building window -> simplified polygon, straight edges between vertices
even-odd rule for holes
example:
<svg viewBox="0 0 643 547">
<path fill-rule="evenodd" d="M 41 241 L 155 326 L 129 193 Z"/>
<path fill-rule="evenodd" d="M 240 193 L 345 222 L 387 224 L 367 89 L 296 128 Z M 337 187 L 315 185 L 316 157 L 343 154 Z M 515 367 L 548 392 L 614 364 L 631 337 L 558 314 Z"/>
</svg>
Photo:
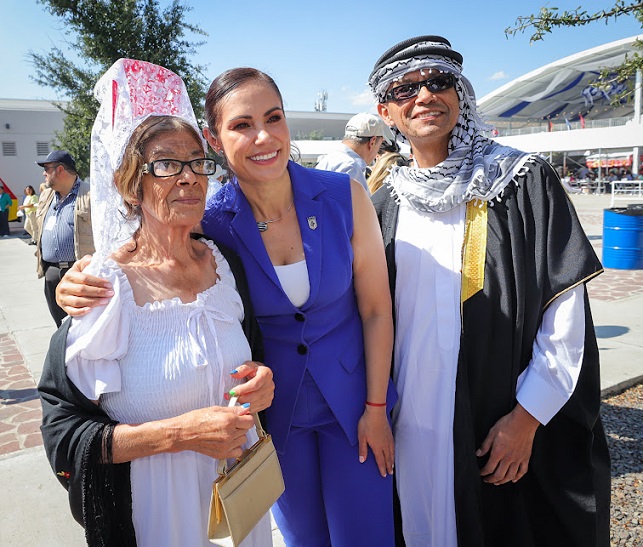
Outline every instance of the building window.
<svg viewBox="0 0 643 547">
<path fill-rule="evenodd" d="M 3 156 L 15 156 L 17 155 L 17 151 L 16 142 L 4 142 L 3 140 L 2 145 L 2 150 Z"/>
<path fill-rule="evenodd" d="M 49 146 L 49 142 L 37 142 L 36 145 L 36 152 L 37 156 L 46 156 L 49 154 L 50 150 Z"/>
</svg>

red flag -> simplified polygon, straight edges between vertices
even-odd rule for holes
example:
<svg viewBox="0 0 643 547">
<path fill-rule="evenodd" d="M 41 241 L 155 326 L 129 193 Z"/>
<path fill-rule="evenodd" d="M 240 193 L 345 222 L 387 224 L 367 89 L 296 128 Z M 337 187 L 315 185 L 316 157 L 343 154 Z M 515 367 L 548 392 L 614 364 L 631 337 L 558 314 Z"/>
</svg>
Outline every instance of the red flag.
<svg viewBox="0 0 643 547">
<path fill-rule="evenodd" d="M 551 132 L 553 131 L 553 124 L 551 120 L 549 120 L 548 125 L 548 131 Z"/>
<path fill-rule="evenodd" d="M 583 116 L 579 114 L 580 124 L 582 129 L 586 128 L 585 127 L 585 120 Z"/>
</svg>

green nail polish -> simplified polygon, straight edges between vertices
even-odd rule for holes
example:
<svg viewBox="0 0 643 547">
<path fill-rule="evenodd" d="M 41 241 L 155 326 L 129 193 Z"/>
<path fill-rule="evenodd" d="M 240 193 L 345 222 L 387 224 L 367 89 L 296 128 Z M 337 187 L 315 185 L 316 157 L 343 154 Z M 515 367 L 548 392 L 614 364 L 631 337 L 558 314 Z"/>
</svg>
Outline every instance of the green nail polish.
<svg viewBox="0 0 643 547">
<path fill-rule="evenodd" d="M 236 396 L 236 392 L 234 390 L 230 390 L 229 393 L 230 396 L 234 397 Z"/>
</svg>

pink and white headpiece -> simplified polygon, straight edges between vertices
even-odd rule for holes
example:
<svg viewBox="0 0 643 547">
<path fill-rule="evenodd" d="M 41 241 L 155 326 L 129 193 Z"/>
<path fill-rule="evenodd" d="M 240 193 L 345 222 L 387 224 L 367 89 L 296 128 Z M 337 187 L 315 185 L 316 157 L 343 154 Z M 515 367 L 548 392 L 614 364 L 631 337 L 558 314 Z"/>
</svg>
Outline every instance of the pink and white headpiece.
<svg viewBox="0 0 643 547">
<path fill-rule="evenodd" d="M 138 221 L 126 221 L 123 201 L 114 184 L 114 173 L 121 164 L 125 148 L 135 128 L 150 116 L 170 115 L 180 117 L 193 125 L 197 132 L 201 133 L 185 86 L 181 78 L 166 68 L 143 61 L 128 59 L 119 59 L 106 72 L 97 83 L 94 89 L 94 96 L 100 103 L 100 108 L 92 129 L 90 176 L 93 236 L 97 253 L 107 256 L 127 241 L 138 227 Z M 203 147 L 207 150 L 204 140 Z"/>
</svg>

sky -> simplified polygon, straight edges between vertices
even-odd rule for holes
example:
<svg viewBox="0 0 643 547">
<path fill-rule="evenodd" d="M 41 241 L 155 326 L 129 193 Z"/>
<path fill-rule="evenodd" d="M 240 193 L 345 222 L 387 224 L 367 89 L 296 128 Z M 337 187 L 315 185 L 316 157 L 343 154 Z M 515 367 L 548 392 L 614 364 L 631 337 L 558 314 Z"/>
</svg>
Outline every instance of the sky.
<svg viewBox="0 0 643 547">
<path fill-rule="evenodd" d="M 193 36 L 193 41 L 206 40 L 194 56 L 194 63 L 206 66 L 205 77 L 210 80 L 223 71 L 236 66 L 253 66 L 270 74 L 281 88 L 286 110 L 313 111 L 315 102 L 322 89 L 328 93 L 327 111 L 341 113 L 374 112 L 374 103 L 366 82 L 375 61 L 388 48 L 409 37 L 430 34 L 444 35 L 464 58 L 464 74 L 470 79 L 479 98 L 514 79 L 553 61 L 602 44 L 643 33 L 640 23 L 633 17 L 624 17 L 583 27 L 558 29 L 541 41 L 530 44 L 530 32 L 507 38 L 504 31 L 515 23 L 518 17 L 537 13 L 543 5 L 555 6 L 561 10 L 578 8 L 580 0 L 560 0 L 547 4 L 546 0 L 443 1 L 411 0 L 404 2 L 376 0 L 273 1 L 245 0 L 184 0 L 193 8 L 187 17 L 188 22 L 199 26 L 208 33 L 207 37 Z M 39 86 L 30 79 L 36 71 L 27 56 L 30 51 L 45 53 L 56 45 L 66 51 L 74 37 L 66 34 L 64 25 L 35 0 L 0 0 L 0 19 L 3 23 L 0 44 L 0 98 L 61 99 L 52 89 Z M 582 2 L 583 8 L 591 13 L 613 6 L 613 0 Z M 167 6 L 170 0 L 160 0 L 161 6 Z"/>
</svg>

